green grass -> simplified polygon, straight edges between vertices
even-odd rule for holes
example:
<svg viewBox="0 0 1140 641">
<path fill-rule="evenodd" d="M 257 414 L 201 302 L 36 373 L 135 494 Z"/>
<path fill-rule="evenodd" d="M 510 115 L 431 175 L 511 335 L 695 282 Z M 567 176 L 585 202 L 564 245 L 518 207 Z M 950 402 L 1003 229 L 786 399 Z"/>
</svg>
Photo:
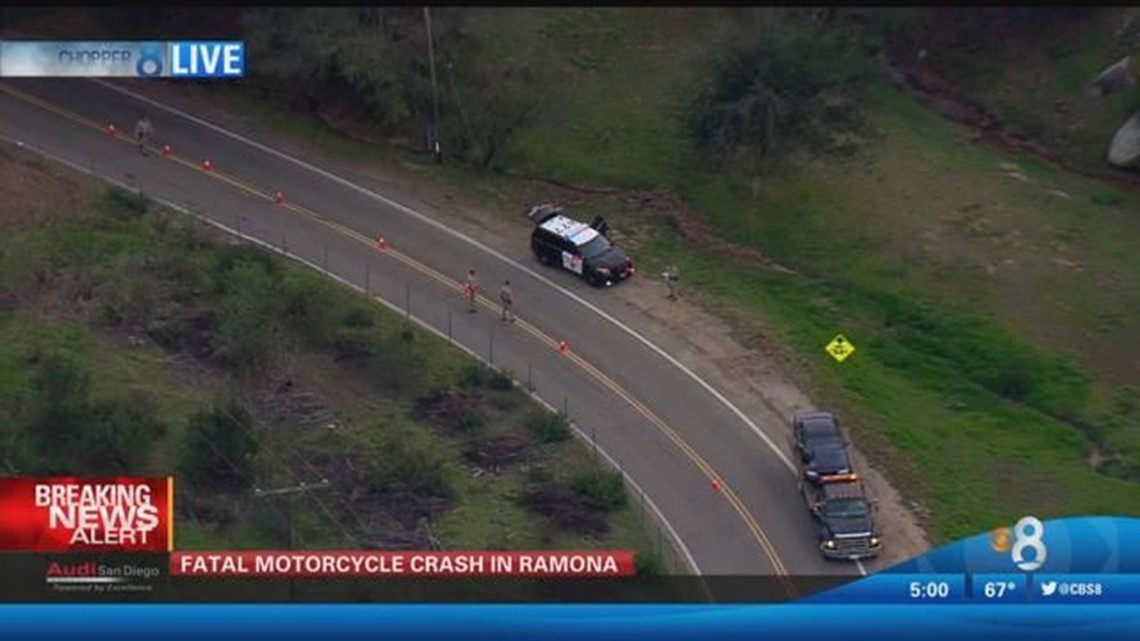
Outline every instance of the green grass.
<svg viewBox="0 0 1140 641">
<path fill-rule="evenodd" d="M 883 311 L 860 301 L 855 297 L 792 277 L 736 269 L 711 256 L 694 251 L 676 238 L 663 233 L 651 251 L 678 261 L 688 283 L 727 315 L 771 319 L 780 330 L 778 338 L 799 355 L 823 402 L 840 410 L 854 427 L 856 440 L 870 451 L 872 460 L 889 468 L 896 484 L 931 510 L 931 534 L 938 540 L 948 540 L 1004 523 L 1022 513 L 1058 516 L 1074 513 L 1128 513 L 1140 504 L 1140 487 L 1096 474 L 1088 467 L 1086 441 L 1078 431 L 1036 409 L 1000 400 L 979 385 L 961 379 L 951 366 L 930 353 L 900 345 L 875 317 Z M 840 365 L 830 362 L 822 348 L 837 332 L 844 332 L 859 349 L 855 356 Z M 1018 348 L 1015 338 L 1008 336 L 981 346 Z"/>
<path fill-rule="evenodd" d="M 1132 361 L 1119 350 L 1139 328 L 1140 300 L 1127 294 L 1140 284 L 1140 266 L 1125 247 L 1140 238 L 1140 222 L 1125 195 L 1026 158 L 1008 156 L 967 140 L 962 130 L 884 85 L 870 87 L 866 104 L 883 138 L 854 160 L 813 163 L 796 172 L 768 177 L 761 200 L 753 200 L 743 176 L 674 169 L 684 155 L 655 152 L 637 176 L 604 175 L 617 169 L 601 147 L 593 179 L 629 187 L 671 183 L 725 237 L 756 248 L 809 276 L 803 280 L 764 275 L 699 253 L 660 230 L 656 238 L 633 243 L 648 265 L 683 259 L 687 282 L 723 313 L 746 325 L 760 318 L 775 326 L 806 368 L 821 404 L 836 403 L 860 425 L 859 437 L 907 495 L 930 507 L 934 540 L 948 540 L 1032 511 L 1047 514 L 1132 512 L 1140 509 L 1135 485 L 1097 474 L 1088 463 L 1089 437 L 1133 462 L 1140 453 L 1136 414 L 1125 416 L 1103 409 L 1116 384 L 1135 379 Z M 857 357 L 836 368 L 827 361 L 821 347 L 841 330 L 861 347 Z M 573 175 L 579 164 L 560 143 L 544 153 L 552 175 Z M 594 77 L 590 90 L 620 98 L 629 92 L 619 72 Z M 582 102 L 580 120 L 599 130 L 616 124 L 613 113 Z M 649 123 L 670 113 L 669 94 L 662 92 L 640 112 Z M 642 65 L 634 46 L 626 46 L 608 66 L 633 70 Z M 1064 57 L 1069 81 L 1091 64 L 1089 54 Z M 683 83 L 687 70 L 677 70 L 653 81 Z M 1014 163 L 1029 183 L 1008 175 L 1002 163 Z M 962 461 L 978 473 L 963 480 Z M 559 140 L 557 133 L 538 130 L 543 140 Z M 1055 261 L 1080 262 L 1079 272 Z M 661 229 L 650 217 L 640 227 Z"/>
<path fill-rule="evenodd" d="M 692 66 L 685 64 L 694 51 L 683 46 L 692 40 L 673 37 L 689 29 L 707 30 L 711 10 L 690 11 L 610 8 L 549 11 L 519 11 L 521 21 L 531 25 L 530 34 L 550 50 L 559 51 L 571 87 L 511 142 L 508 163 L 513 169 L 573 182 L 612 184 L 651 188 L 665 183 L 682 171 L 686 150 L 676 115 L 683 95 L 685 74 Z M 643 28 L 649 18 L 663 31 L 650 34 Z"/>
</svg>

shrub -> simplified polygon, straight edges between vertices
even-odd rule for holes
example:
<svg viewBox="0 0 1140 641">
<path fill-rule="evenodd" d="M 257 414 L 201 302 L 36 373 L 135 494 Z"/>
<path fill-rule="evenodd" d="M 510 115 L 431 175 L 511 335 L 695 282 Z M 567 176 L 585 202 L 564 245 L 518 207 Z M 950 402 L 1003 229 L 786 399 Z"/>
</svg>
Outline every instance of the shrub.
<svg viewBox="0 0 1140 641">
<path fill-rule="evenodd" d="M 527 418 L 526 427 L 536 441 L 543 444 L 567 441 L 571 436 L 571 430 L 568 420 L 562 415 L 544 411 L 536 411 Z"/>
<path fill-rule="evenodd" d="M 379 425 L 374 428 L 380 432 L 367 447 L 372 451 L 365 458 L 364 471 L 365 479 L 370 485 L 380 489 L 396 486 L 402 486 L 415 493 L 428 496 L 450 497 L 454 495 L 454 489 L 451 481 L 450 456 L 424 433 L 414 427 L 387 425 Z"/>
<path fill-rule="evenodd" d="M 1017 402 L 1024 402 L 1034 390 L 1036 383 L 1036 373 L 1032 363 L 1027 358 L 1015 358 L 1005 363 L 990 377 L 985 382 L 986 386 L 1004 398 Z"/>
<path fill-rule="evenodd" d="M 219 304 L 218 327 L 216 338 L 216 355 L 242 371 L 252 371 L 267 364 L 270 360 L 279 334 L 280 301 L 272 274 L 258 262 L 237 264 L 226 278 L 225 293 Z"/>
<path fill-rule="evenodd" d="M 1090 200 L 1095 204 L 1103 206 L 1114 206 L 1123 202 L 1123 197 L 1119 194 L 1115 192 L 1106 190 L 1099 190 L 1090 195 Z"/>
<path fill-rule="evenodd" d="M 480 431 L 486 426 L 486 417 L 480 412 L 474 409 L 465 412 L 459 417 L 458 428 L 461 433 L 470 434 Z"/>
<path fill-rule="evenodd" d="M 514 385 L 512 378 L 508 373 L 498 370 L 493 370 L 486 385 L 491 389 L 499 391 L 507 391 L 513 389 Z"/>
<path fill-rule="evenodd" d="M 506 391 L 492 396 L 492 402 L 495 408 L 501 411 L 506 412 L 512 411 L 518 407 L 522 400 L 520 395 L 512 391 Z"/>
<path fill-rule="evenodd" d="M 663 564 L 659 555 L 652 552 L 644 552 L 635 554 L 634 561 L 636 577 L 652 577 L 662 575 Z"/>
<path fill-rule="evenodd" d="M 31 402 L 32 430 L 44 451 L 58 453 L 67 451 L 81 438 L 86 418 L 90 381 L 88 373 L 70 358 L 59 354 L 47 356 L 32 380 L 33 397 Z"/>
<path fill-rule="evenodd" d="M 246 245 L 224 245 L 213 247 L 210 252 L 211 270 L 211 279 L 214 285 L 214 294 L 221 296 L 230 291 L 233 283 L 232 275 L 235 271 L 252 266 L 260 267 L 266 274 L 276 279 L 279 275 L 280 267 L 274 257 L 256 248 Z M 280 298 L 284 298 L 286 283 L 279 283 L 279 290 L 274 291 Z"/>
<path fill-rule="evenodd" d="M 133 261 L 125 261 L 123 267 L 111 275 L 110 288 L 100 307 L 101 314 L 105 322 L 112 325 L 145 323 L 167 296 L 162 284 L 144 271 L 132 267 Z"/>
<path fill-rule="evenodd" d="M 372 326 L 362 323 L 356 314 L 342 314 L 343 305 L 322 277 L 316 274 L 290 270 L 280 281 L 280 294 L 282 301 L 282 316 L 286 326 L 314 346 L 326 346 L 341 340 L 339 328 L 343 327 L 353 330 Z"/>
<path fill-rule="evenodd" d="M 476 388 L 485 385 L 489 374 L 488 369 L 483 365 L 474 361 L 465 366 L 462 370 L 460 380 L 460 386 L 466 389 Z"/>
<path fill-rule="evenodd" d="M 369 373 L 374 383 L 384 389 L 396 392 L 405 392 L 416 389 L 422 385 L 427 375 L 428 368 L 423 355 L 417 348 L 415 343 L 404 338 L 402 334 L 388 335 L 380 340 L 372 339 L 373 345 L 368 362 Z"/>
<path fill-rule="evenodd" d="M 362 307 L 354 307 L 345 314 L 343 321 L 343 325 L 350 328 L 370 328 L 374 326 L 375 322 L 370 309 Z"/>
<path fill-rule="evenodd" d="M 570 486 L 591 505 L 597 509 L 607 512 L 613 512 L 627 505 L 627 496 L 623 476 L 619 471 L 609 471 L 599 468 L 576 476 Z"/>
<path fill-rule="evenodd" d="M 236 400 L 218 400 L 211 407 L 202 409 L 191 416 L 188 423 L 181 463 L 181 474 L 196 486 L 205 488 L 235 490 L 249 487 L 253 481 L 253 462 L 259 448 L 254 432 L 253 416 Z"/>
<path fill-rule="evenodd" d="M 157 420 L 154 404 L 139 398 L 98 402 L 90 407 L 76 457 L 76 473 L 101 474 L 119 474 L 137 471 L 150 454 L 153 436 L 163 429 Z"/>
<path fill-rule="evenodd" d="M 145 214 L 149 208 L 148 200 L 139 193 L 114 187 L 107 190 L 99 204 L 99 208 L 104 212 L 117 218 L 128 219 L 138 218 Z"/>
</svg>

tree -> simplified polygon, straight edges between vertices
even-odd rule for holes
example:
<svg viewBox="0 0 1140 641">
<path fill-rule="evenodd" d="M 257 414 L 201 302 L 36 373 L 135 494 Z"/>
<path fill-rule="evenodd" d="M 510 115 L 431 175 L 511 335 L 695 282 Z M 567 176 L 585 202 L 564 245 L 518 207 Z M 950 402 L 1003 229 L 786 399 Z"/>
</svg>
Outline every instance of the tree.
<svg viewBox="0 0 1140 641">
<path fill-rule="evenodd" d="M 333 8 L 281 9 L 260 8 L 248 10 L 244 18 L 250 55 L 264 61 L 256 71 L 262 77 L 298 90 L 306 101 L 315 104 L 334 95 L 346 95 L 358 103 L 381 130 L 390 134 L 428 131 L 431 124 L 431 92 L 422 9 L 411 7 L 337 7 Z M 437 51 L 444 56 L 462 36 L 459 26 L 464 12 L 455 8 L 433 11 L 433 33 Z"/>
<path fill-rule="evenodd" d="M 427 38 L 422 9 L 410 7 L 379 8 L 251 9 L 245 18 L 250 56 L 265 61 L 256 72 L 263 77 L 296 90 L 310 109 L 333 98 L 350 101 L 361 108 L 381 132 L 428 141 L 433 123 L 432 103 L 434 90 L 440 106 L 439 134 L 442 152 L 447 158 L 488 170 L 500 169 L 509 137 L 535 112 L 545 92 L 537 90 L 546 68 L 531 62 L 491 55 L 466 27 L 467 9 L 439 8 L 432 10 L 432 30 L 438 81 L 433 89 L 427 52 Z"/>
<path fill-rule="evenodd" d="M 194 486 L 209 489 L 239 490 L 251 485 L 254 478 L 253 465 L 259 446 L 254 434 L 254 421 L 250 413 L 237 400 L 216 400 L 211 407 L 202 409 L 191 416 L 188 423 L 180 471 Z"/>
<path fill-rule="evenodd" d="M 486 171 L 501 171 L 503 167 L 504 153 L 512 135 L 522 127 L 538 109 L 542 103 L 539 77 L 534 67 L 526 62 L 506 62 L 478 65 L 472 62 L 473 58 L 467 58 L 467 70 L 456 71 L 448 62 L 447 73 L 454 106 L 444 112 L 443 121 L 445 139 L 454 157 Z M 455 77 L 460 74 L 465 80 L 456 82 Z"/>
<path fill-rule="evenodd" d="M 697 147 L 720 165 L 743 159 L 754 176 L 764 167 L 802 151 L 812 154 L 849 152 L 858 138 L 870 131 L 858 105 L 858 85 L 871 71 L 869 59 L 852 30 L 823 22 L 767 11 L 760 33 L 750 40 L 732 45 L 712 56 L 708 64 L 708 83 L 696 91 L 690 105 L 688 125 Z"/>
</svg>

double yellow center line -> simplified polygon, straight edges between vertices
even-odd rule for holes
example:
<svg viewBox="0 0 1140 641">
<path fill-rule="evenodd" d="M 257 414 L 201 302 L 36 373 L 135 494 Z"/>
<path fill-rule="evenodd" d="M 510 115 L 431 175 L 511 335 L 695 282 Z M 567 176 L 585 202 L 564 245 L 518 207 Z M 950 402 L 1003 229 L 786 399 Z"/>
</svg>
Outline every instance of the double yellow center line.
<svg viewBox="0 0 1140 641">
<path fill-rule="evenodd" d="M 777 576 L 790 598 L 798 595 L 788 577 L 788 572 L 769 537 L 738 496 L 723 480 L 713 467 L 676 431 L 647 406 L 632 395 L 611 378 L 579 355 L 569 350 L 565 352 L 567 359 L 627 403 L 662 433 L 710 481 L 711 490 L 723 497 L 744 522 L 750 533 L 770 561 Z M 264 190 L 238 178 L 211 167 L 208 171 L 201 165 L 171 152 L 161 155 L 169 161 L 205 174 L 252 196 L 276 203 L 283 209 L 308 218 L 360 243 L 375 248 L 377 241 L 303 206 L 286 201 L 278 202 L 277 193 Z M 136 144 L 131 137 L 80 115 L 1 83 L 0 90 L 16 98 L 40 107 L 65 119 L 90 129 L 103 132 L 116 141 Z M 384 247 L 380 253 L 395 260 L 451 289 L 462 291 L 462 283 L 391 247 Z M 516 324 L 540 343 L 552 349 L 561 349 L 561 343 L 527 321 L 519 319 Z M 497 305 L 485 297 L 477 296 L 479 304 L 488 309 L 497 309 Z M 163 149 L 148 145 L 148 149 L 161 153 Z"/>
</svg>

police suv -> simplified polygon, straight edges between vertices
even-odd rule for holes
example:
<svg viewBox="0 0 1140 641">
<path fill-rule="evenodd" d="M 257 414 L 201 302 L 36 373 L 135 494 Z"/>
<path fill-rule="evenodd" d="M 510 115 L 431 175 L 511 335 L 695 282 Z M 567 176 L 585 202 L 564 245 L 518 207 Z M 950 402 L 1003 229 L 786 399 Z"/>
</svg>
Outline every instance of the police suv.
<svg viewBox="0 0 1140 641">
<path fill-rule="evenodd" d="M 563 210 L 552 205 L 539 205 L 530 209 L 526 216 L 536 225 L 531 237 L 531 247 L 539 261 L 548 266 L 559 266 L 581 276 L 590 284 L 596 286 L 610 286 L 635 274 L 634 266 L 628 255 L 610 242 L 606 235 L 607 226 L 602 218 L 598 217 L 589 225 L 569 217 Z"/>
</svg>

